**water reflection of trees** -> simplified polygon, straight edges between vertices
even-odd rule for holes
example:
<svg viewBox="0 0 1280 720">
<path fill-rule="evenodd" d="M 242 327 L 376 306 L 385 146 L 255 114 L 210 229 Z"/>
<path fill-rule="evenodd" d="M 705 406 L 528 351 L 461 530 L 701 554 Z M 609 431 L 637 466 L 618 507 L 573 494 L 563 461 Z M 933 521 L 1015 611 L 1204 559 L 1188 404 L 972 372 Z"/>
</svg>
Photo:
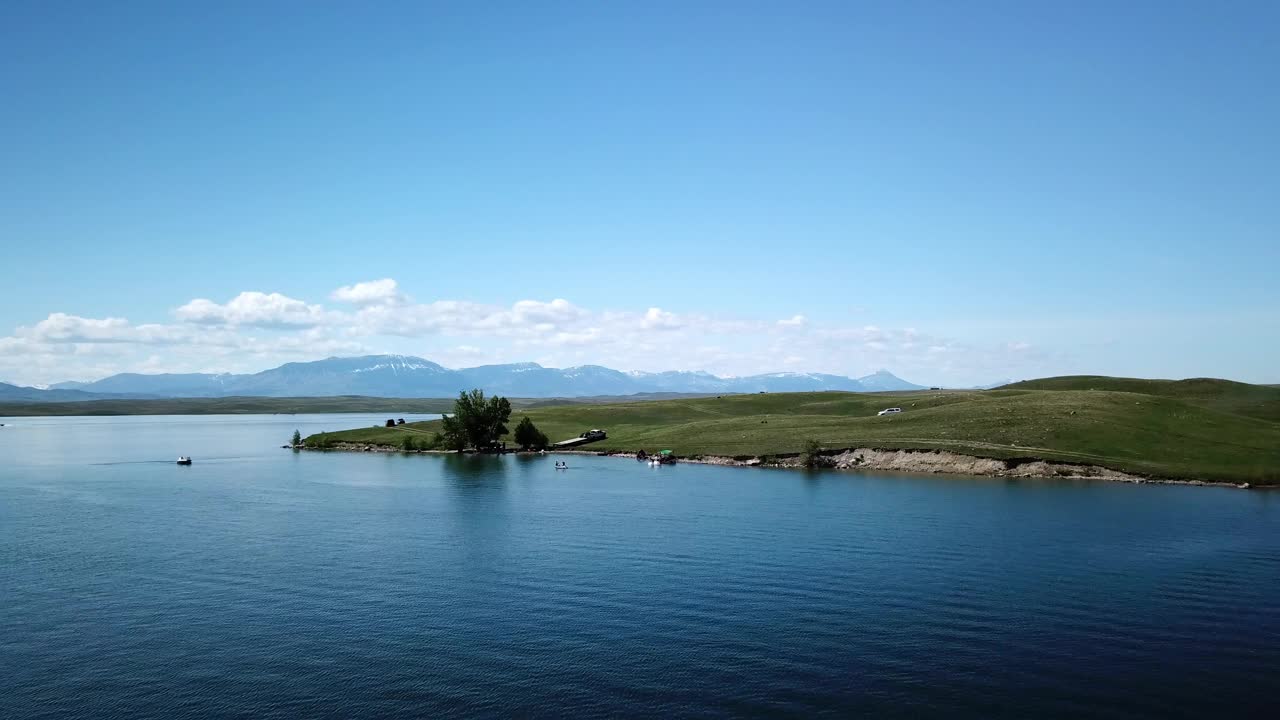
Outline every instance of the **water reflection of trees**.
<svg viewBox="0 0 1280 720">
<path fill-rule="evenodd" d="M 505 482 L 508 470 L 507 464 L 501 456 L 481 454 L 449 454 L 444 456 L 444 469 L 447 480 L 453 485 L 471 487 L 493 486 L 500 488 Z"/>
<path fill-rule="evenodd" d="M 444 516 L 450 534 L 456 542 L 455 548 L 464 564 L 474 570 L 499 566 L 510 551 L 508 533 L 511 520 L 510 498 L 507 492 L 509 465 L 501 456 L 473 454 L 457 454 L 443 456 L 443 470 L 448 509 Z"/>
<path fill-rule="evenodd" d="M 546 455 L 519 453 L 510 457 L 515 461 L 512 463 L 514 476 L 518 478 L 523 482 L 527 482 L 533 478 L 537 472 L 543 469 L 549 461 Z"/>
</svg>

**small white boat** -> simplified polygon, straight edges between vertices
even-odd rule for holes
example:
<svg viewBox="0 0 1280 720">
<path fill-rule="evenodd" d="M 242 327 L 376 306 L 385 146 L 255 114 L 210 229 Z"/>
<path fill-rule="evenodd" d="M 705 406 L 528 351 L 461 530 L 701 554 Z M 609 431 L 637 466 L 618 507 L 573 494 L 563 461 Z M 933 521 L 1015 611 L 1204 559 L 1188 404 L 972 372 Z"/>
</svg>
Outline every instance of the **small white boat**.
<svg viewBox="0 0 1280 720">
<path fill-rule="evenodd" d="M 176 464 L 181 465 L 192 465 L 192 458 L 185 456 L 181 456 L 177 459 Z"/>
</svg>

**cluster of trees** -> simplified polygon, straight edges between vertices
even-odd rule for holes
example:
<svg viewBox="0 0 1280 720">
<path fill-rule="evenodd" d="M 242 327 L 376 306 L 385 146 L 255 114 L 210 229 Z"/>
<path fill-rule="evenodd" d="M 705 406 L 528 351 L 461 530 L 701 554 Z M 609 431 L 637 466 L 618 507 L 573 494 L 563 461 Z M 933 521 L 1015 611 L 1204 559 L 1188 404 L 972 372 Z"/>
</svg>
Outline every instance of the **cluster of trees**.
<svg viewBox="0 0 1280 720">
<path fill-rule="evenodd" d="M 443 439 L 446 447 L 450 449 L 463 450 L 469 447 L 479 450 L 489 449 L 498 443 L 500 437 L 508 433 L 506 425 L 511 413 L 510 403 L 505 397 L 497 396 L 487 398 L 481 389 L 461 392 L 455 405 L 453 414 L 442 417 Z"/>
<path fill-rule="evenodd" d="M 487 397 L 481 389 L 461 392 L 452 413 L 442 418 L 442 430 L 430 436 L 421 433 L 405 432 L 399 442 L 400 449 L 406 452 L 443 449 L 462 451 L 470 448 L 483 451 L 498 446 L 502 437 L 507 434 L 512 407 L 506 397 L 499 396 Z M 524 450 L 541 450 L 549 446 L 548 438 L 526 415 L 516 426 L 514 440 Z M 330 447 L 332 443 L 323 433 L 306 439 L 307 447 L 322 448 Z M 292 440 L 295 446 L 305 441 L 296 431 Z M 389 419 L 386 426 L 394 427 Z"/>
<path fill-rule="evenodd" d="M 452 414 L 442 418 L 442 429 L 434 446 L 459 451 L 471 448 L 478 450 L 490 449 L 498 445 L 501 437 L 507 434 L 512 407 L 506 397 L 499 396 L 487 397 L 481 389 L 460 393 Z M 548 437 L 537 428 L 526 415 L 516 427 L 514 441 L 524 449 L 543 449 L 549 445 Z"/>
</svg>

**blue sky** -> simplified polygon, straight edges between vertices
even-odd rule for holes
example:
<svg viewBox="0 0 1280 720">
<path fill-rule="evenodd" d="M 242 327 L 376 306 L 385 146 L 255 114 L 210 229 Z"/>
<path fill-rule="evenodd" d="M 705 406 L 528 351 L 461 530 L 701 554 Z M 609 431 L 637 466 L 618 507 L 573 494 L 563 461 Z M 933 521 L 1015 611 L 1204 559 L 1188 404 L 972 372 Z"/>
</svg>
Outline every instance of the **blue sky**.
<svg viewBox="0 0 1280 720">
<path fill-rule="evenodd" d="M 0 6 L 0 282 L 0 379 L 34 384 L 127 371 L 257 370 L 290 360 L 379 351 L 415 353 L 452 366 L 528 359 L 556 365 L 599 363 L 627 369 L 706 369 L 728 375 L 784 369 L 861 374 L 884 366 L 917 382 L 971 383 L 1072 372 L 1280 381 L 1280 50 L 1277 3 L 943 3 L 220 3 L 216 5 L 11 3 Z"/>
</svg>

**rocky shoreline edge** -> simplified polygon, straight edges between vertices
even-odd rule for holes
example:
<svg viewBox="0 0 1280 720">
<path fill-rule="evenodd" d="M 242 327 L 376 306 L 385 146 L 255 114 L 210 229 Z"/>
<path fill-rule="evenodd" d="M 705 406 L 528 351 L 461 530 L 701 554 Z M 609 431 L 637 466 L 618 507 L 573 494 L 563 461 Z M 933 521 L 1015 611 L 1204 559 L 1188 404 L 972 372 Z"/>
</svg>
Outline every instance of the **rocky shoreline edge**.
<svg viewBox="0 0 1280 720">
<path fill-rule="evenodd" d="M 1035 478 L 1084 479 L 1141 484 L 1164 484 L 1223 487 L 1250 489 L 1252 484 L 1189 479 L 1179 479 L 1142 476 L 1093 465 L 1065 463 L 1035 459 L 1006 460 L 986 458 L 939 450 L 890 450 L 871 448 L 856 448 L 822 456 L 827 462 L 820 468 L 843 470 L 868 470 L 923 474 L 942 474 L 1031 479 Z M 799 456 L 766 459 L 758 458 L 741 459 L 726 457 L 708 456 L 683 461 L 717 465 L 803 469 L 804 465 Z"/>
<path fill-rule="evenodd" d="M 944 450 L 853 448 L 821 454 L 820 469 L 885 471 L 924 474 L 946 474 L 1014 478 L 1086 479 L 1143 484 L 1183 485 L 1253 489 L 1251 484 L 1192 479 L 1178 479 L 1142 476 L 1093 465 L 1067 463 L 1034 459 L 1005 460 L 966 455 Z M 679 462 L 724 466 L 805 469 L 800 455 L 738 458 L 725 456 L 705 455 L 679 458 Z M 455 454 L 451 451 L 405 451 L 394 447 L 356 443 L 338 443 L 326 449 L 298 448 L 318 451 L 377 452 L 415 454 Z M 561 455 L 586 455 L 633 459 L 637 454 L 630 452 L 595 452 L 587 450 L 562 450 L 545 453 Z"/>
</svg>

